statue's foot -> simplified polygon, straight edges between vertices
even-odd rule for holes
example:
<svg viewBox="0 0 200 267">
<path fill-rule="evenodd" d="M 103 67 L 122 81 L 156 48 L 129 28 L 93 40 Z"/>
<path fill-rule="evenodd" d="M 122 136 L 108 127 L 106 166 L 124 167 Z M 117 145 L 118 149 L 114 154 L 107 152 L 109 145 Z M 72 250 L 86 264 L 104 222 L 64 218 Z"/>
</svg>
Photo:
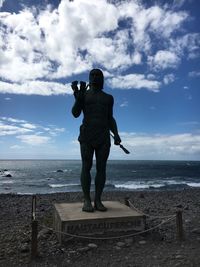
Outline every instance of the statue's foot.
<svg viewBox="0 0 200 267">
<path fill-rule="evenodd" d="M 107 211 L 107 208 L 103 205 L 101 201 L 95 201 L 94 203 L 94 207 L 96 210 L 104 212 Z"/>
<path fill-rule="evenodd" d="M 83 206 L 82 211 L 87 212 L 94 212 L 94 209 L 90 201 L 86 201 L 85 199 Z"/>
</svg>

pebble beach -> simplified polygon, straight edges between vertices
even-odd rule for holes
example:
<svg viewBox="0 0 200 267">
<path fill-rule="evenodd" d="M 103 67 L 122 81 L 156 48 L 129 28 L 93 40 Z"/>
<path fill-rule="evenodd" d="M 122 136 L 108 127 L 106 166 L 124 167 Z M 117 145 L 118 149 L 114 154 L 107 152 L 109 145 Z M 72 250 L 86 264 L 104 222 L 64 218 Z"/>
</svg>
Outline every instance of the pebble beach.
<svg viewBox="0 0 200 267">
<path fill-rule="evenodd" d="M 5 194 L 0 194 L 0 266 L 78 266 L 140 266 L 144 267 L 151 266 L 153 267 L 158 266 L 170 267 L 178 266 L 182 267 L 187 266 L 200 266 L 200 189 L 189 189 L 165 191 L 135 191 L 104 192 L 103 196 L 103 200 L 116 200 L 122 202 L 128 197 L 135 207 L 144 213 L 150 215 L 147 218 L 147 228 L 151 228 L 163 222 L 163 218 L 157 218 L 157 216 L 175 215 L 177 210 L 181 210 L 183 215 L 184 240 L 181 242 L 177 239 L 176 220 L 172 220 L 146 233 L 135 236 L 128 236 L 125 238 L 101 240 L 90 239 L 70 238 L 62 245 L 58 242 L 56 234 L 49 228 L 53 228 L 53 203 L 62 202 L 77 202 L 82 201 L 82 193 L 78 192 L 46 194 L 37 196 L 36 218 L 38 222 L 38 256 L 35 260 L 31 260 L 31 223 L 32 195 L 27 195 Z"/>
</svg>

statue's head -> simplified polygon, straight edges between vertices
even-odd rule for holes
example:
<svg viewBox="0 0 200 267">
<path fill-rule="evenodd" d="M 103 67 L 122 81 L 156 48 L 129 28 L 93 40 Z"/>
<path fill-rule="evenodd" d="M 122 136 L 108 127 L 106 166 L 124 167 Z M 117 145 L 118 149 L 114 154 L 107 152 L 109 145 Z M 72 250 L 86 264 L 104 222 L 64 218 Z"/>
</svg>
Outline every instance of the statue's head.
<svg viewBox="0 0 200 267">
<path fill-rule="evenodd" d="M 103 89 L 104 79 L 103 72 L 99 69 L 93 69 L 90 71 L 89 78 L 89 83 L 95 88 L 99 89 Z"/>
</svg>

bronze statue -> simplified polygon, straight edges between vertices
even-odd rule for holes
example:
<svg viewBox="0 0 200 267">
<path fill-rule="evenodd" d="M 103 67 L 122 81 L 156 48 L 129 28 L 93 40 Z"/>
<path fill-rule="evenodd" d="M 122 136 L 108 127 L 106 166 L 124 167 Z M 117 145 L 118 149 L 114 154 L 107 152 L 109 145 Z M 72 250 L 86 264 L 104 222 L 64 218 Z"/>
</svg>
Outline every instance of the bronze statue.
<svg viewBox="0 0 200 267">
<path fill-rule="evenodd" d="M 95 209 L 101 211 L 105 211 L 108 209 L 101 203 L 101 197 L 104 187 L 106 179 L 106 165 L 110 150 L 110 131 L 113 132 L 115 145 L 120 145 L 121 141 L 119 136 L 116 122 L 113 116 L 113 107 L 114 101 L 113 96 L 103 92 L 103 87 L 104 79 L 103 72 L 99 69 L 92 69 L 89 75 L 89 90 L 87 90 L 86 82 L 80 82 L 80 90 L 79 90 L 77 81 L 73 81 L 71 86 L 74 92 L 75 102 L 71 112 L 76 119 L 83 111 L 83 121 L 80 127 L 80 133 L 79 138 L 82 162 L 81 181 L 82 190 L 84 195 L 84 204 L 82 210 L 88 212 L 93 212 L 95 207 Z M 94 208 L 92 205 L 90 195 L 91 177 L 90 172 L 93 162 L 93 158 L 94 152 L 96 157 L 96 166 L 95 191 Z"/>
</svg>

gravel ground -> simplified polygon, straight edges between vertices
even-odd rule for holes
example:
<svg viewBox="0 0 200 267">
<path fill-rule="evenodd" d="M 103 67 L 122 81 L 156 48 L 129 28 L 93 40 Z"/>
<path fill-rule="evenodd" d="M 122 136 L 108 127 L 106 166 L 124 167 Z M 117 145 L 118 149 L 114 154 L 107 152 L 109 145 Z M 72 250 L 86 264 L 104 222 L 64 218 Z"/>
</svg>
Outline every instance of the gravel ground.
<svg viewBox="0 0 200 267">
<path fill-rule="evenodd" d="M 60 245 L 54 232 L 50 230 L 43 228 L 42 225 L 52 227 L 53 223 L 52 217 L 53 209 L 53 203 L 58 202 L 71 202 L 82 201 L 82 193 L 61 193 L 41 195 L 37 195 L 37 210 L 36 215 L 39 227 L 38 242 L 38 249 L 39 253 L 38 257 L 35 261 L 31 261 L 30 257 L 31 237 L 31 205 L 32 197 L 28 195 L 24 195 L 4 194 L 0 195 L 0 266 L 71 266 L 75 267 L 86 266 L 119 266 L 142 266 L 146 267 L 150 266 L 155 267 L 161 266 L 168 267 L 200 266 L 200 189 L 187 189 L 178 191 L 168 191 L 114 192 L 104 192 L 103 199 L 123 201 L 125 197 L 129 197 L 134 206 L 145 213 L 151 215 L 147 219 L 147 227 L 149 228 L 160 223 L 163 219 L 156 219 L 151 216 L 158 216 L 175 214 L 178 209 L 183 210 L 183 223 L 185 240 L 180 243 L 176 238 L 176 222 L 173 220 L 146 234 L 126 238 L 106 240 L 86 240 L 74 238 L 69 240 L 64 244 Z"/>
</svg>

